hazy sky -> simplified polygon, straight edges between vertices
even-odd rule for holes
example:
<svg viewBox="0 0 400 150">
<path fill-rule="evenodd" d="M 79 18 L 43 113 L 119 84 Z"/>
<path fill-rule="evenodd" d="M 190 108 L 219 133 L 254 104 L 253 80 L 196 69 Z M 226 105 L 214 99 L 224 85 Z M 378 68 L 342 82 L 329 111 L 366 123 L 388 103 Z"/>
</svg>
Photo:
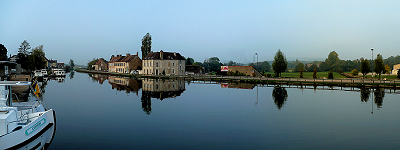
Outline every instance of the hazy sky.
<svg viewBox="0 0 400 150">
<path fill-rule="evenodd" d="M 72 0 L 64 1 L 44 0 L 28 1 L 10 0 L 1 0 L 0 5 L 0 44 L 5 45 L 8 50 L 8 55 L 17 53 L 19 46 L 23 40 L 27 40 L 33 48 L 43 44 L 47 59 L 56 59 L 60 62 L 68 63 L 71 58 L 78 64 L 85 65 L 94 58 L 101 58 L 110 59 L 111 55 L 128 53 L 141 55 L 141 40 L 148 31 L 152 37 L 152 51 L 164 51 L 179 52 L 184 56 L 202 62 L 207 58 L 217 56 L 221 61 L 252 62 L 257 52 L 259 61 L 272 60 L 279 48 L 289 60 L 303 60 L 326 59 L 330 51 L 336 51 L 341 59 L 357 59 L 361 57 L 371 58 L 371 48 L 374 48 L 374 57 L 379 53 L 386 57 L 400 55 L 400 0 L 373 1 L 367 0 L 343 0 L 327 1 L 287 0 L 261 1 L 209 0 L 194 1 L 188 0 L 163 1 L 143 0 L 138 1 Z"/>
</svg>

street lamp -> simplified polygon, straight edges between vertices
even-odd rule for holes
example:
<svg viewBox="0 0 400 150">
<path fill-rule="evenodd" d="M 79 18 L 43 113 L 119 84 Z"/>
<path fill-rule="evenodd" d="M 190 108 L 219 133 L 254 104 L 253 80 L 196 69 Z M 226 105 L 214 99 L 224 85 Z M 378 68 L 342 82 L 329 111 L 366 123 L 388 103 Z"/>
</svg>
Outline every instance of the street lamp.
<svg viewBox="0 0 400 150">
<path fill-rule="evenodd" d="M 258 62 L 258 54 L 256 52 L 255 55 L 257 55 L 257 60 L 256 65 Z"/>
<path fill-rule="evenodd" d="M 372 69 L 371 68 L 372 76 L 372 80 L 373 78 L 373 48 L 371 48 L 372 56 L 371 63 L 371 67 Z"/>
</svg>

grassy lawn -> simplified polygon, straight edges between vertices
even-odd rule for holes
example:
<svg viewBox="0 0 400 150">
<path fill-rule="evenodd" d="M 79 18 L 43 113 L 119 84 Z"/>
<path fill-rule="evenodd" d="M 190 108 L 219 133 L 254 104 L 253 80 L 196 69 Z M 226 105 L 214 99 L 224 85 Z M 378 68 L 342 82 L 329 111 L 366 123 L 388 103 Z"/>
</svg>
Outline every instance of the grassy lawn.
<svg viewBox="0 0 400 150">
<path fill-rule="evenodd" d="M 301 75 L 300 74 L 299 72 L 283 72 L 282 75 L 282 77 L 290 77 L 297 78 Z M 327 79 L 329 72 L 317 72 L 317 77 L 320 78 L 326 77 Z M 303 72 L 303 77 L 308 78 L 312 78 L 313 76 L 313 72 Z M 339 74 L 340 73 L 333 72 L 334 78 L 346 78 L 346 77 Z M 273 75 L 275 73 L 271 72 L 267 72 L 267 74 L 269 74 Z"/>
</svg>

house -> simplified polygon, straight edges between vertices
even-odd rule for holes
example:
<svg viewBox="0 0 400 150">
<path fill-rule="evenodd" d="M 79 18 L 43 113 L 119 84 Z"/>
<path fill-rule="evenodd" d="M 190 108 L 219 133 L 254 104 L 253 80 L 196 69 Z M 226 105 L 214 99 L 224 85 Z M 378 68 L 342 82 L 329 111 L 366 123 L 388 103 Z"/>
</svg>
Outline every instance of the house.
<svg viewBox="0 0 400 150">
<path fill-rule="evenodd" d="M 108 65 L 107 64 L 103 58 L 100 58 L 98 62 L 94 63 L 96 64 L 91 66 L 95 69 L 93 70 L 100 71 L 106 71 L 108 69 Z"/>
<path fill-rule="evenodd" d="M 223 71 L 230 73 L 228 72 L 235 73 L 241 73 L 247 75 L 245 76 L 261 77 L 262 75 L 252 66 L 221 66 L 221 72 L 225 72 Z"/>
<path fill-rule="evenodd" d="M 138 53 L 135 55 L 131 55 L 128 53 L 127 52 L 126 56 L 119 55 L 115 56 L 113 54 L 108 64 L 108 72 L 127 73 L 131 73 L 134 71 L 141 70 L 142 68 L 142 60 L 138 57 Z"/>
<path fill-rule="evenodd" d="M 163 75 L 184 75 L 185 73 L 185 58 L 180 55 L 179 53 L 173 52 L 163 52 L 162 50 L 159 52 L 155 52 L 147 54 L 143 59 L 142 64 L 143 68 L 142 70 L 142 74 Z"/>
<path fill-rule="evenodd" d="M 186 65 L 185 68 L 187 74 L 202 74 L 204 69 L 204 68 L 198 65 Z"/>
<path fill-rule="evenodd" d="M 393 67 L 392 74 L 398 75 L 397 74 L 400 69 L 400 64 L 395 65 Z"/>
</svg>

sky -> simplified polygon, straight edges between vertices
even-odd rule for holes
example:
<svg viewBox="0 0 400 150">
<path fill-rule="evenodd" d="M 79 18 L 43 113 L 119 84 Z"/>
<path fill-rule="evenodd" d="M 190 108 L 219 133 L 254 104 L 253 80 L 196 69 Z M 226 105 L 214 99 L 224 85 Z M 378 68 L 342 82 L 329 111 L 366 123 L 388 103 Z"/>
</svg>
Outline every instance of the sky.
<svg viewBox="0 0 400 150">
<path fill-rule="evenodd" d="M 24 40 L 28 41 L 33 48 L 43 44 L 45 54 L 48 59 L 55 59 L 59 62 L 67 63 L 72 59 L 77 65 L 85 65 L 94 58 L 104 58 L 108 61 L 112 55 L 129 53 L 134 54 L 138 53 L 141 58 L 141 40 L 146 33 L 150 33 L 152 40 L 152 51 L 157 52 L 161 50 L 168 52 L 177 52 L 186 57 L 192 58 L 196 61 L 201 62 L 210 57 L 217 57 L 223 62 L 231 61 L 242 63 L 255 62 L 258 54 L 258 61 L 272 61 L 276 52 L 280 49 L 285 55 L 288 60 L 324 60 L 331 51 L 337 51 L 341 60 L 352 60 L 362 58 L 371 58 L 373 49 L 374 59 L 379 52 L 384 58 L 400 55 L 400 1 L 396 0 L 338 0 L 332 1 L 310 0 L 262 0 L 258 1 L 254 0 L 239 1 L 235 0 L 204 0 L 200 1 L 184 0 L 159 1 L 155 0 L 115 0 L 111 1 L 101 0 L 71 0 L 65 1 L 43 0 L 30 1 L 10 0 L 1 0 L 0 5 L 0 44 L 4 44 L 8 51 L 8 55 L 16 55 L 19 47 Z"/>
</svg>

